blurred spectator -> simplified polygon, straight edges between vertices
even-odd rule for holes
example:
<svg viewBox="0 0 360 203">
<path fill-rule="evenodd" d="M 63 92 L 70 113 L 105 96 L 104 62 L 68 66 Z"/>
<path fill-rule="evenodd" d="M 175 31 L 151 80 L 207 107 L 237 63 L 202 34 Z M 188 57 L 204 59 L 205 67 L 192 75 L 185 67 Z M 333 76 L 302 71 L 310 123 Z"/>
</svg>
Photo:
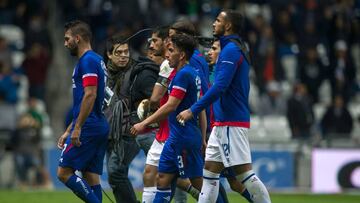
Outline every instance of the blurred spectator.
<svg viewBox="0 0 360 203">
<path fill-rule="evenodd" d="M 28 49 L 32 49 L 32 48 L 34 44 L 39 44 L 43 47 L 44 51 L 48 53 L 49 56 L 52 50 L 52 44 L 50 38 L 49 33 L 46 26 L 44 16 L 43 16 L 39 14 L 34 14 L 36 15 L 31 16 L 25 33 L 25 47 Z"/>
<path fill-rule="evenodd" d="M 29 98 L 29 108 L 27 112 L 20 116 L 17 125 L 17 127 L 13 134 L 11 143 L 14 150 L 14 153 L 17 176 L 19 182 L 19 186 L 25 188 L 30 186 L 43 187 L 48 187 L 52 185 L 50 180 L 48 171 L 46 170 L 44 154 L 42 147 L 42 138 L 41 131 L 43 124 L 44 119 L 41 110 L 39 106 L 41 101 L 34 98 Z"/>
<path fill-rule="evenodd" d="M 40 123 L 29 114 L 23 114 L 19 119 L 17 127 L 13 134 L 12 141 L 12 146 L 14 150 L 15 163 L 19 186 L 30 186 L 34 185 L 39 182 L 37 177 L 32 180 L 30 179 L 29 174 L 31 170 L 36 171 L 40 169 L 41 164 L 41 160 L 40 156 L 41 152 L 40 141 L 41 140 L 40 133 Z M 37 173 L 36 176 L 40 176 Z"/>
<path fill-rule="evenodd" d="M 9 4 L 9 0 L 0 0 L 0 23 L 4 24 L 8 24 L 12 23 L 13 17 L 13 13 L 11 9 L 10 8 Z"/>
<path fill-rule="evenodd" d="M 11 61 L 11 53 L 9 48 L 8 43 L 6 39 L 4 37 L 0 36 L 0 62 L 1 60 L 3 64 L 4 62 L 6 66 L 10 66 L 10 68 L 12 64 Z"/>
<path fill-rule="evenodd" d="M 349 100 L 353 93 L 354 84 L 354 80 L 356 76 L 356 71 L 353 65 L 351 58 L 348 54 L 348 47 L 347 43 L 343 40 L 338 40 L 334 46 L 335 50 L 335 54 L 334 58 L 332 58 L 330 66 L 330 77 L 329 75 L 330 80 L 333 99 L 335 95 L 341 94 L 346 104 Z"/>
<path fill-rule="evenodd" d="M 29 82 L 29 96 L 44 100 L 45 87 L 45 83 L 47 75 L 48 67 L 50 63 L 50 57 L 48 53 L 44 47 L 39 43 L 33 43 L 28 51 L 25 59 L 23 63 L 23 68 L 25 73 L 28 78 Z"/>
<path fill-rule="evenodd" d="M 319 88 L 323 81 L 326 75 L 326 69 L 324 65 L 320 62 L 316 48 L 317 47 L 311 46 L 305 50 L 306 52 L 303 60 L 299 60 L 300 78 L 301 82 L 305 84 L 308 91 L 311 97 L 311 99 L 313 103 L 317 103 L 319 99 L 318 96 L 318 92 Z"/>
<path fill-rule="evenodd" d="M 292 139 L 306 139 L 310 138 L 311 134 L 311 128 L 314 123 L 314 115 L 311 102 L 305 85 L 300 83 L 295 85 L 294 89 L 294 93 L 288 101 L 287 104 L 287 113 L 286 113 L 289 124 L 292 134 Z"/>
<path fill-rule="evenodd" d="M 0 62 L 0 101 L 3 101 L 7 103 L 14 104 L 17 102 L 17 91 L 19 83 L 19 78 L 11 69 L 8 64 L 1 61 Z"/>
<path fill-rule="evenodd" d="M 334 137 L 332 136 L 345 138 L 350 137 L 350 134 L 353 128 L 353 119 L 341 95 L 337 95 L 334 99 L 332 105 L 327 108 L 326 112 L 321 120 L 321 128 L 323 133 L 323 137 L 326 138 L 332 137 Z"/>
<path fill-rule="evenodd" d="M 260 96 L 260 100 L 258 104 L 257 112 L 259 116 L 276 115 L 285 115 L 286 109 L 286 100 L 282 94 L 282 90 L 280 84 L 276 81 L 269 81 L 266 86 L 267 92 L 265 93 Z"/>
</svg>

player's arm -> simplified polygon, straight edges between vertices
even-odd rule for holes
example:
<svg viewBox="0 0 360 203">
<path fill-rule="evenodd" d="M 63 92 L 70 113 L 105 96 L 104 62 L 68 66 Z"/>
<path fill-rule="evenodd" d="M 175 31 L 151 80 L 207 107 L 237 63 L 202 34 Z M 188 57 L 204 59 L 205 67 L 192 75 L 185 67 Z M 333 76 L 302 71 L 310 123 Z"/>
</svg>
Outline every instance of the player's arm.
<svg viewBox="0 0 360 203">
<path fill-rule="evenodd" d="M 154 86 L 150 99 L 150 105 L 152 109 L 155 109 L 158 105 L 159 107 L 159 102 L 162 97 L 163 97 L 167 90 L 167 85 L 166 87 L 162 85 L 161 85 L 157 82 Z"/>
<path fill-rule="evenodd" d="M 223 56 L 219 62 L 217 63 L 218 67 L 218 73 L 213 85 L 205 94 L 199 101 L 192 105 L 190 109 L 193 114 L 196 115 L 201 111 L 219 98 L 227 89 L 231 83 L 237 68 L 238 68 L 238 64 L 235 63 L 236 59 L 244 60 L 242 55 L 238 54 L 239 55 L 232 53 L 224 53 Z"/>
<path fill-rule="evenodd" d="M 170 83 L 170 76 L 173 70 L 174 69 L 170 67 L 168 61 L 166 60 L 164 60 L 161 65 L 160 68 L 158 78 L 153 89 L 152 94 L 150 98 L 150 104 L 152 109 L 155 109 L 159 104 L 160 99 L 164 96 Z"/>
<path fill-rule="evenodd" d="M 97 86 L 93 85 L 95 86 L 85 86 L 84 89 L 84 95 L 82 100 L 79 114 L 75 124 L 73 132 L 71 136 L 71 140 L 74 145 L 78 146 L 81 144 L 79 139 L 80 135 L 81 128 L 92 110 L 97 96 Z"/>
<path fill-rule="evenodd" d="M 223 56 L 217 64 L 218 72 L 217 76 L 212 87 L 208 90 L 202 98 L 194 104 L 192 105 L 190 109 L 185 110 L 178 115 L 178 120 L 180 119 L 185 121 L 189 120 L 192 116 L 200 113 L 204 109 L 219 98 L 227 89 L 231 83 L 235 72 L 239 65 L 233 62 L 240 59 L 240 62 L 244 60 L 243 56 L 240 53 L 236 54 L 228 52 L 223 54 Z"/>
<path fill-rule="evenodd" d="M 206 138 L 207 122 L 206 112 L 204 109 L 199 115 L 199 121 L 202 137 L 202 143 L 203 147 L 202 148 L 203 150 L 206 149 Z"/>
</svg>

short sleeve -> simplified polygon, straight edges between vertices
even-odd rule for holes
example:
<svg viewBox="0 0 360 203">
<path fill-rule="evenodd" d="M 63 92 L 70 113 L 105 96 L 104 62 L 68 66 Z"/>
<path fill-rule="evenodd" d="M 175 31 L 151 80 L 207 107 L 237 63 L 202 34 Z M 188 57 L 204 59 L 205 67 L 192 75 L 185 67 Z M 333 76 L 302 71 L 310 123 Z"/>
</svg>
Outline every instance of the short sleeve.
<svg viewBox="0 0 360 203">
<path fill-rule="evenodd" d="M 164 60 L 161 65 L 160 67 L 159 76 L 166 78 L 169 78 L 173 70 L 174 69 L 170 67 L 169 62 L 168 60 Z"/>
<path fill-rule="evenodd" d="M 98 74 L 98 70 L 97 66 L 101 66 L 101 64 L 97 62 L 93 59 L 89 57 L 87 57 L 82 60 L 80 64 L 80 69 L 82 76 L 82 81 L 83 87 L 92 86 L 97 86 L 98 84 L 98 79 L 99 75 Z"/>
<path fill-rule="evenodd" d="M 173 80 L 172 88 L 170 93 L 170 97 L 171 96 L 175 97 L 181 100 L 183 99 L 187 91 L 187 89 L 189 85 L 188 76 L 187 78 L 185 72 L 181 71 L 180 73 L 179 71 Z"/>
</svg>

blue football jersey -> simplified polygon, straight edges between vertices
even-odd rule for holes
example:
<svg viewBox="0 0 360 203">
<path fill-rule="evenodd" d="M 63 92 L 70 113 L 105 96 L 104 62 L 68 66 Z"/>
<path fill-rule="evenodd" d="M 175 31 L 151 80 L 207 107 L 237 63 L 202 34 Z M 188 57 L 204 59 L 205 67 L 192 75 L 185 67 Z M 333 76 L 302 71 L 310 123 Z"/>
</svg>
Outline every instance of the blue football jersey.
<svg viewBox="0 0 360 203">
<path fill-rule="evenodd" d="M 80 112 L 81 104 L 84 94 L 84 88 L 87 86 L 97 86 L 97 96 L 95 101 L 94 106 L 91 112 L 83 126 L 84 127 L 96 126 L 104 124 L 104 115 L 102 111 L 102 107 L 104 98 L 105 78 L 104 70 L 106 68 L 101 56 L 94 52 L 90 50 L 85 53 L 79 60 L 74 69 L 72 78 L 73 96 L 73 112 L 74 124 Z"/>
<path fill-rule="evenodd" d="M 189 65 L 185 65 L 180 71 L 178 71 L 174 78 L 169 86 L 169 95 L 177 98 L 182 100 L 176 110 L 169 115 L 170 136 L 174 135 L 175 136 L 185 138 L 183 137 L 189 136 L 189 138 L 194 138 L 194 134 L 200 132 L 197 122 L 197 118 L 193 118 L 187 121 L 185 126 L 180 125 L 177 121 L 176 118 L 177 115 L 184 110 L 188 109 L 193 104 L 200 98 L 201 86 L 201 80 L 198 74 L 193 67 Z M 201 137 L 201 133 L 199 136 Z"/>
</svg>

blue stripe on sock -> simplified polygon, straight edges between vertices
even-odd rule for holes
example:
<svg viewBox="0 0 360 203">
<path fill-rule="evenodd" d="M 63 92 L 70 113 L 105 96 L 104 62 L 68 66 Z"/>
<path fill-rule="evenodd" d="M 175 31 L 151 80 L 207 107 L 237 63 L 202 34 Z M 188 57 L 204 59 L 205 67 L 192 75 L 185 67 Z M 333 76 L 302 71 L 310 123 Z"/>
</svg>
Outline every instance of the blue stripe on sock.
<svg viewBox="0 0 360 203">
<path fill-rule="evenodd" d="M 243 197 L 247 199 L 249 203 L 253 203 L 252 198 L 251 200 L 251 195 L 247 189 L 245 189 L 241 194 Z"/>
<path fill-rule="evenodd" d="M 166 192 L 171 191 L 171 188 L 158 188 L 156 189 L 160 192 Z"/>
<path fill-rule="evenodd" d="M 219 178 L 215 178 L 203 176 L 204 179 L 213 180 L 219 180 Z"/>
<path fill-rule="evenodd" d="M 243 184 L 244 183 L 253 176 L 256 174 L 254 173 L 250 175 L 244 179 L 241 183 Z"/>
</svg>

